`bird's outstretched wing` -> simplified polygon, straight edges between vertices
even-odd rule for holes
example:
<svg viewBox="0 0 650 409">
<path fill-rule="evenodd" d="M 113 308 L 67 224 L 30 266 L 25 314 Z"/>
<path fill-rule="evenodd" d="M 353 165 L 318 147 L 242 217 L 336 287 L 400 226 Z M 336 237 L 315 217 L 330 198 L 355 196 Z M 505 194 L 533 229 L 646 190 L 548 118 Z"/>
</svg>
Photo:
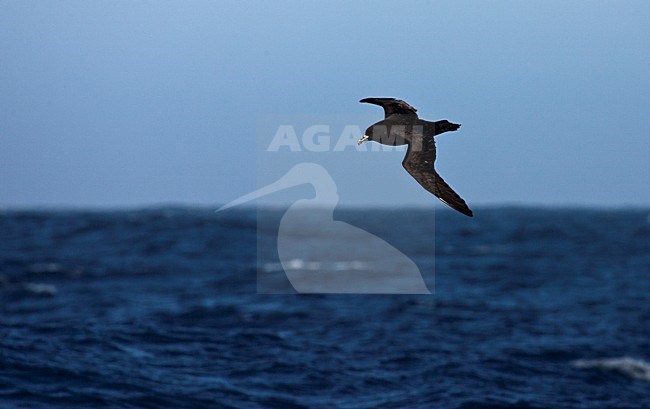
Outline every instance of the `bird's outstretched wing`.
<svg viewBox="0 0 650 409">
<path fill-rule="evenodd" d="M 409 174 L 423 187 L 437 197 L 444 203 L 456 210 L 472 218 L 473 213 L 466 203 L 437 173 L 434 168 L 434 163 L 436 156 L 435 142 L 432 136 L 424 136 L 410 142 L 407 152 L 402 164 Z"/>
<path fill-rule="evenodd" d="M 368 103 L 378 105 L 384 108 L 385 114 L 385 119 L 394 114 L 400 115 L 413 116 L 417 119 L 416 109 L 407 103 L 401 100 L 393 98 L 366 98 L 359 101 L 362 103 Z"/>
</svg>

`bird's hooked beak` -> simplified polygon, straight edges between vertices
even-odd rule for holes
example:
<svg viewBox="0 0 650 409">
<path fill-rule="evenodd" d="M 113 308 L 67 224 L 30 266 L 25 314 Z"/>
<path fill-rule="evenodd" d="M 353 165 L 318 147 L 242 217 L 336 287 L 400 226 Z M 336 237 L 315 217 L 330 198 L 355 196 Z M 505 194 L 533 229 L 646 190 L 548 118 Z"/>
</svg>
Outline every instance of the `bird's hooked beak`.
<svg viewBox="0 0 650 409">
<path fill-rule="evenodd" d="M 357 141 L 357 144 L 360 145 L 370 139 L 370 137 L 366 135 L 365 135 Z"/>
</svg>

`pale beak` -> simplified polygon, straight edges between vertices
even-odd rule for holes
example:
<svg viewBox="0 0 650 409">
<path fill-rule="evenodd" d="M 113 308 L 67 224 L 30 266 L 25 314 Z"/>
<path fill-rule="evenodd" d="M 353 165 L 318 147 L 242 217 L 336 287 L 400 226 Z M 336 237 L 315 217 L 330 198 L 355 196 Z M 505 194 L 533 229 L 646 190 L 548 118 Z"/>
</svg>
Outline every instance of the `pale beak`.
<svg viewBox="0 0 650 409">
<path fill-rule="evenodd" d="M 360 145 L 364 142 L 370 139 L 370 137 L 366 135 L 365 135 L 357 141 L 357 144 Z"/>
</svg>

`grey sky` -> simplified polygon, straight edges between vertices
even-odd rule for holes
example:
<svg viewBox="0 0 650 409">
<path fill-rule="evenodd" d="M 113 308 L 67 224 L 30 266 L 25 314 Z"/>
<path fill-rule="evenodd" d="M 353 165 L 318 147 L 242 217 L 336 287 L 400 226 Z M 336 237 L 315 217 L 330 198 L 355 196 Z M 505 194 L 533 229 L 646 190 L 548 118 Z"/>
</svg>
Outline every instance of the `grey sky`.
<svg viewBox="0 0 650 409">
<path fill-rule="evenodd" d="M 503 203 L 563 205 L 650 205 L 650 80 L 650 2 L 420 2 L 49 2 L 1 1 L 0 6 L 0 206 L 112 206 L 168 203 L 221 204 L 256 188 L 258 174 L 270 180 L 281 176 L 294 163 L 307 160 L 319 163 L 333 174 L 343 204 L 426 204 L 436 201 L 401 169 L 402 152 L 286 152 L 257 156 L 272 136 L 274 120 L 331 123 L 335 142 L 338 128 L 350 122 L 364 128 L 383 117 L 379 107 L 357 103 L 360 98 L 389 95 L 407 100 L 426 119 L 447 119 L 464 124 L 459 132 L 440 136 L 438 171 L 471 205 Z"/>
</svg>

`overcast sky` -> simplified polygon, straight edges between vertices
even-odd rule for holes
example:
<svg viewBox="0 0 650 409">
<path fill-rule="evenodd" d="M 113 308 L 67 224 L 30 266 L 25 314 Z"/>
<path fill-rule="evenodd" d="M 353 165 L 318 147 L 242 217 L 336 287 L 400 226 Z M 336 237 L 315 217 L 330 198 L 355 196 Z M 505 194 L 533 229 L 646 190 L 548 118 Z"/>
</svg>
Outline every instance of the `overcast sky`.
<svg viewBox="0 0 650 409">
<path fill-rule="evenodd" d="M 426 205 L 436 201 L 401 169 L 403 152 L 357 152 L 352 146 L 342 152 L 333 149 L 346 125 L 363 129 L 384 116 L 379 107 L 357 103 L 363 97 L 388 96 L 406 99 L 425 120 L 448 119 L 462 124 L 460 131 L 439 136 L 437 170 L 472 206 L 505 203 L 557 205 L 650 206 L 650 3 L 645 1 L 535 2 L 358 2 L 247 2 L 0 1 L 0 206 L 137 206 L 170 203 L 212 205 L 227 202 L 256 188 L 260 174 L 265 183 L 284 175 L 295 162 L 317 162 L 331 174 L 343 204 Z M 321 152 L 304 151 L 304 130 L 313 124 L 328 125 L 331 149 Z M 280 125 L 293 125 L 302 151 L 265 151 Z"/>
</svg>

